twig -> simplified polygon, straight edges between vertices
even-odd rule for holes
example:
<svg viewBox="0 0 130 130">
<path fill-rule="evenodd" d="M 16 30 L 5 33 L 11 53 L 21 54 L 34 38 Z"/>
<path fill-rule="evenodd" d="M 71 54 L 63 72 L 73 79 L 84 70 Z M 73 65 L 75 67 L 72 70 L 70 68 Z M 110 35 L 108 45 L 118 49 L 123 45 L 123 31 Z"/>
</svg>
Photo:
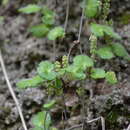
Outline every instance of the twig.
<svg viewBox="0 0 130 130">
<path fill-rule="evenodd" d="M 17 99 L 12 87 L 8 77 L 4 62 L 4 59 L 3 61 L 1 50 L 0 51 L 0 62 L 4 76 L 9 90 L 11 94 L 11 96 L 12 96 L 15 103 L 20 116 L 24 130 L 27 130 L 27 126 L 26 125 L 23 114 L 19 104 L 18 99 Z"/>
<path fill-rule="evenodd" d="M 94 119 L 93 119 L 89 121 L 87 121 L 87 123 L 91 123 L 99 120 L 101 118 L 99 117 Z"/>
<path fill-rule="evenodd" d="M 102 130 L 105 130 L 105 120 L 102 116 L 101 118 Z"/>
<path fill-rule="evenodd" d="M 82 14 L 80 20 L 80 24 L 78 36 L 78 40 L 80 44 L 80 52 L 82 55 L 82 49 L 80 41 L 82 28 L 83 24 L 84 14 L 84 6 L 82 9 Z M 84 2 L 85 4 L 85 0 L 84 0 Z"/>
<path fill-rule="evenodd" d="M 127 130 L 130 130 L 130 125 L 129 123 Z"/>
<path fill-rule="evenodd" d="M 69 0 L 67 0 L 67 4 L 65 5 L 67 5 L 66 10 L 66 15 L 64 27 L 64 31 L 66 32 L 66 29 L 68 24 L 69 12 L 69 7 L 70 9 L 69 4 Z"/>
<path fill-rule="evenodd" d="M 96 118 L 89 121 L 87 121 L 87 123 L 91 123 L 96 121 L 101 120 L 102 130 L 105 130 L 105 120 L 102 116 L 97 118 Z"/>
<path fill-rule="evenodd" d="M 85 112 L 85 96 L 84 91 L 81 99 L 81 101 L 83 110 L 82 111 L 82 119 L 83 123 L 82 130 L 86 129 L 85 128 L 85 118 L 84 120 Z M 84 89 L 84 88 L 83 87 L 83 89 Z"/>
<path fill-rule="evenodd" d="M 72 47 L 70 48 L 67 58 L 68 56 L 68 61 L 69 61 L 71 53 L 75 47 L 75 46 L 79 44 L 79 42 L 77 41 L 72 42 L 74 43 Z"/>
<path fill-rule="evenodd" d="M 64 130 L 70 130 L 81 127 L 84 125 L 82 124 L 78 124 L 80 125 L 76 125 L 66 129 Z"/>
<path fill-rule="evenodd" d="M 64 94 L 62 94 L 62 98 L 64 107 L 64 113 L 63 111 L 65 118 L 66 121 L 67 119 L 67 108 L 66 107 Z"/>
<path fill-rule="evenodd" d="M 102 128 L 102 130 L 105 130 L 105 121 L 103 117 L 99 117 L 88 121 L 86 121 L 86 123 L 90 123 L 95 122 L 99 120 L 101 120 Z M 83 122 L 82 124 L 76 125 L 66 129 L 64 130 L 71 130 L 75 128 L 83 127 Z M 130 130 L 130 129 L 126 129 L 129 130 Z M 85 117 L 85 119 L 86 119 L 86 118 Z M 130 125 L 129 126 L 130 128 Z"/>
</svg>

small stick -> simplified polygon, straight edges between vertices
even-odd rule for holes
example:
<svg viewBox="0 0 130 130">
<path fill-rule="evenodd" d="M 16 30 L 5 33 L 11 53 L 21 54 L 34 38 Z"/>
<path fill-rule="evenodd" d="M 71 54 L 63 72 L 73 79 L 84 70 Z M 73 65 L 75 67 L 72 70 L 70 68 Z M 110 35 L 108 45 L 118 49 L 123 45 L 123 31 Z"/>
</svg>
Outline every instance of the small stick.
<svg viewBox="0 0 130 130">
<path fill-rule="evenodd" d="M 72 52 L 75 47 L 75 46 L 79 44 L 79 41 L 75 41 L 72 43 L 74 43 L 72 47 L 70 48 L 67 58 L 68 56 L 68 61 L 70 58 L 71 52 Z"/>
<path fill-rule="evenodd" d="M 15 103 L 20 116 L 24 130 L 27 130 L 27 128 L 23 114 L 19 104 L 18 99 L 17 99 L 12 87 L 8 77 L 4 62 L 4 59 L 3 61 L 1 50 L 0 51 L 0 62 L 4 76 L 9 90 L 11 94 L 11 96 L 12 96 Z"/>
<path fill-rule="evenodd" d="M 64 130 L 70 130 L 81 127 L 84 125 L 82 124 L 78 124 L 80 125 L 76 125 L 66 129 Z"/>
<path fill-rule="evenodd" d="M 105 130 L 105 120 L 101 115 L 101 118 L 102 130 Z"/>
<path fill-rule="evenodd" d="M 96 121 L 101 120 L 102 130 L 105 130 L 105 120 L 102 116 L 97 118 L 96 118 L 89 121 L 87 121 L 87 123 L 91 123 Z"/>
<path fill-rule="evenodd" d="M 80 52 L 82 55 L 82 50 L 80 41 L 81 37 L 81 33 L 83 24 L 84 14 L 84 8 L 83 6 L 82 13 L 80 20 L 80 25 L 79 29 L 78 40 L 80 44 Z M 85 2 L 84 1 L 84 3 L 85 3 Z"/>
<path fill-rule="evenodd" d="M 70 4 L 69 0 L 67 0 L 66 15 L 64 27 L 64 31 L 66 32 L 66 29 L 68 24 L 69 12 L 70 7 L 69 4 Z"/>
<path fill-rule="evenodd" d="M 99 117 L 94 119 L 93 119 L 89 121 L 87 121 L 87 123 L 91 123 L 99 120 L 101 118 Z"/>
<path fill-rule="evenodd" d="M 130 125 L 129 123 L 127 130 L 130 130 Z"/>
<path fill-rule="evenodd" d="M 99 117 L 88 121 L 85 122 L 90 123 L 95 122 L 101 119 L 102 129 L 103 130 L 105 130 L 105 121 L 103 117 Z M 82 124 L 76 125 L 66 129 L 64 130 L 71 130 L 75 128 L 82 127 L 83 127 L 83 122 Z M 126 129 L 129 130 L 130 130 L 130 129 Z M 130 125 L 129 126 L 130 128 Z"/>
</svg>

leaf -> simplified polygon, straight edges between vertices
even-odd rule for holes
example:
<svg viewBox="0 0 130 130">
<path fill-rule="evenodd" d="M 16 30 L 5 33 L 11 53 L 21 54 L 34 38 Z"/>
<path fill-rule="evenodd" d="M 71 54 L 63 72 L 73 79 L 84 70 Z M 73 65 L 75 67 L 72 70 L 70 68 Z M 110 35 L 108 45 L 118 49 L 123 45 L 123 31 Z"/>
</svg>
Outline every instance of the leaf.
<svg viewBox="0 0 130 130">
<path fill-rule="evenodd" d="M 121 37 L 115 32 L 114 31 L 112 27 L 105 25 L 103 25 L 102 24 L 104 33 L 113 38 L 117 39 L 121 39 Z"/>
<path fill-rule="evenodd" d="M 46 15 L 42 17 L 42 22 L 47 25 L 53 25 L 55 21 L 54 16 L 48 15 Z"/>
<path fill-rule="evenodd" d="M 25 7 L 19 9 L 19 13 L 20 12 L 28 14 L 39 12 L 41 9 L 41 7 L 37 5 L 33 4 L 30 4 Z"/>
<path fill-rule="evenodd" d="M 50 102 L 43 105 L 43 108 L 49 110 L 54 107 L 54 106 L 56 103 L 56 101 L 55 100 L 51 100 Z"/>
<path fill-rule="evenodd" d="M 46 129 L 50 129 L 49 128 L 51 124 L 51 118 L 49 113 L 45 111 L 41 111 L 43 112 L 40 112 L 33 117 L 32 122 L 35 127 L 42 127 L 42 129 L 43 129 L 45 125 Z"/>
<path fill-rule="evenodd" d="M 86 17 L 91 18 L 95 17 L 98 13 L 99 11 L 100 5 L 99 0 L 87 0 L 85 9 L 85 13 Z"/>
<path fill-rule="evenodd" d="M 35 87 L 40 84 L 44 82 L 44 81 L 40 76 L 36 76 L 34 77 L 29 79 L 25 79 L 18 82 L 17 85 L 18 87 L 23 89 L 29 87 Z"/>
<path fill-rule="evenodd" d="M 105 77 L 105 71 L 102 69 L 98 68 L 94 68 L 93 70 L 92 68 L 91 77 L 94 79 L 100 79 Z"/>
<path fill-rule="evenodd" d="M 58 38 L 63 38 L 65 34 L 64 29 L 61 27 L 56 27 L 52 29 L 48 34 L 48 39 L 51 40 L 56 40 Z"/>
<path fill-rule="evenodd" d="M 97 54 L 103 59 L 110 59 L 114 57 L 114 54 L 113 54 L 111 49 L 110 46 L 105 46 L 101 48 L 96 51 Z"/>
<path fill-rule="evenodd" d="M 104 35 L 104 31 L 102 27 L 102 25 L 98 24 L 92 23 L 90 27 L 91 32 L 96 36 L 99 37 L 103 37 Z"/>
<path fill-rule="evenodd" d="M 42 22 L 47 25 L 51 25 L 54 24 L 55 20 L 55 13 L 45 6 L 44 6 L 42 10 L 43 17 L 42 18 Z"/>
<path fill-rule="evenodd" d="M 103 25 L 92 23 L 90 27 L 90 29 L 93 34 L 98 37 L 103 37 L 105 34 L 113 38 L 117 39 L 121 39 L 121 37 L 116 33 L 114 31 L 112 27 L 105 25 Z"/>
<path fill-rule="evenodd" d="M 57 88 L 61 88 L 63 84 L 61 80 L 60 79 L 56 79 L 55 82 L 55 87 Z"/>
<path fill-rule="evenodd" d="M 75 65 L 71 65 L 67 67 L 66 70 L 66 71 L 68 75 L 68 78 L 69 76 L 71 80 L 75 80 L 73 79 L 80 80 L 85 79 L 86 76 L 83 72 L 83 68 L 80 67 Z"/>
<path fill-rule="evenodd" d="M 113 51 L 115 54 L 116 55 L 120 57 L 126 58 L 124 57 L 129 57 L 129 54 L 128 53 L 122 44 L 118 43 L 113 43 L 111 46 Z"/>
<path fill-rule="evenodd" d="M 37 37 L 42 37 L 46 36 L 50 29 L 45 25 L 43 24 L 38 24 L 40 25 L 36 25 L 30 28 L 28 31 L 32 33 L 32 35 L 36 36 Z"/>
<path fill-rule="evenodd" d="M 85 55 L 77 55 L 79 56 L 75 56 L 73 60 L 75 66 L 79 66 L 82 70 L 86 70 L 87 67 L 92 67 L 94 65 L 93 60 L 89 57 Z"/>
<path fill-rule="evenodd" d="M 48 80 L 54 80 L 56 77 L 56 73 L 52 70 L 54 70 L 54 64 L 52 64 L 52 63 L 48 61 L 43 61 L 45 62 L 41 62 L 38 67 L 37 70 L 38 73 L 43 79 Z"/>
<path fill-rule="evenodd" d="M 106 73 L 105 77 L 107 82 L 111 84 L 116 84 L 117 83 L 117 79 L 115 73 L 116 72 L 110 71 Z"/>
<path fill-rule="evenodd" d="M 47 6 L 43 6 L 42 10 L 41 11 L 42 14 L 45 15 L 49 15 L 47 14 L 54 15 L 55 15 L 54 11 L 50 10 Z"/>
</svg>

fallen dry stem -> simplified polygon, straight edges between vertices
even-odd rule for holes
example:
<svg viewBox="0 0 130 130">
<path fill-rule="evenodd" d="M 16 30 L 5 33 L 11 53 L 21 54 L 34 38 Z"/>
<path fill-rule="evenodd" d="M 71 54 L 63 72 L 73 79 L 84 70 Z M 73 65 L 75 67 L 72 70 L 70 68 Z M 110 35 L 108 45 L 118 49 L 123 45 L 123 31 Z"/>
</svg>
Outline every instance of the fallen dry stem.
<svg viewBox="0 0 130 130">
<path fill-rule="evenodd" d="M 6 69 L 2 55 L 1 50 L 0 51 L 0 62 L 3 73 L 7 84 L 8 88 L 15 103 L 20 117 L 21 119 L 24 130 L 27 130 L 27 127 L 25 122 L 24 117 L 22 113 L 22 111 L 19 104 L 18 99 L 17 99 L 12 87 L 8 77 Z"/>
<path fill-rule="evenodd" d="M 127 129 L 128 130 L 130 130 L 130 123 Z"/>
</svg>

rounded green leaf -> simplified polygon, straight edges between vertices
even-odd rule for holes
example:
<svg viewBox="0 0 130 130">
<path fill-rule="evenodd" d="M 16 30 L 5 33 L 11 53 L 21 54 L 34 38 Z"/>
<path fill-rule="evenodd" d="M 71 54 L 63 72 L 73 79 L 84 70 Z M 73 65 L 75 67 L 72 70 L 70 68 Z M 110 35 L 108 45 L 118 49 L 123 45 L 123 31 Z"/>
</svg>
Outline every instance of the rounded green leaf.
<svg viewBox="0 0 130 130">
<path fill-rule="evenodd" d="M 55 21 L 54 17 L 50 15 L 46 15 L 42 17 L 42 22 L 47 25 L 53 25 Z"/>
<path fill-rule="evenodd" d="M 45 111 L 41 111 L 43 112 L 40 112 L 33 117 L 32 122 L 35 127 L 40 127 L 44 128 L 44 126 L 48 129 L 50 127 L 51 123 L 51 118 L 49 113 Z"/>
<path fill-rule="evenodd" d="M 94 68 L 93 70 L 92 68 L 91 77 L 94 79 L 100 79 L 105 77 L 105 71 L 102 69 L 98 68 Z"/>
<path fill-rule="evenodd" d="M 121 37 L 115 32 L 114 31 L 112 27 L 105 25 L 103 25 L 92 23 L 90 28 L 92 33 L 96 36 L 99 37 L 103 37 L 105 34 L 113 38 L 117 39 L 121 39 Z"/>
<path fill-rule="evenodd" d="M 79 56 L 75 56 L 73 60 L 74 65 L 79 67 L 80 69 L 84 70 L 88 67 L 92 67 L 94 64 L 93 60 L 89 57 L 86 55 L 77 55 Z"/>
<path fill-rule="evenodd" d="M 92 23 L 90 27 L 91 32 L 96 36 L 99 37 L 103 37 L 104 35 L 104 31 L 102 27 L 102 25 L 98 24 Z"/>
<path fill-rule="evenodd" d="M 116 84 L 117 83 L 117 79 L 115 73 L 116 72 L 110 71 L 106 73 L 105 77 L 107 82 L 111 84 Z"/>
<path fill-rule="evenodd" d="M 43 78 L 40 77 L 40 76 L 36 76 L 34 77 L 29 79 L 25 79 L 20 81 L 16 84 L 18 87 L 23 89 L 29 87 L 35 87 L 40 84 L 44 82 Z"/>
<path fill-rule="evenodd" d="M 33 36 L 39 37 L 43 37 L 47 35 L 49 31 L 49 29 L 46 25 L 42 24 L 37 25 L 31 27 L 31 29 L 30 27 L 28 31 L 32 33 Z"/>
<path fill-rule="evenodd" d="M 58 38 L 63 38 L 65 34 L 64 29 L 61 27 L 56 27 L 52 29 L 48 34 L 48 39 L 51 40 L 56 40 Z"/>
<path fill-rule="evenodd" d="M 43 105 L 43 108 L 48 110 L 52 108 L 53 108 L 56 103 L 56 101 L 55 100 L 51 100 L 50 102 Z"/>
<path fill-rule="evenodd" d="M 128 53 L 122 44 L 118 43 L 113 43 L 111 46 L 113 51 L 115 54 L 116 55 L 120 57 L 124 57 L 124 58 L 130 55 Z"/>
<path fill-rule="evenodd" d="M 86 17 L 91 18 L 95 17 L 98 13 L 99 11 L 100 5 L 99 0 L 87 0 L 85 8 L 85 13 Z"/>
<path fill-rule="evenodd" d="M 112 27 L 106 25 L 102 25 L 104 33 L 113 38 L 117 39 L 121 39 L 121 37 L 115 32 L 114 31 Z"/>
<path fill-rule="evenodd" d="M 71 65 L 67 67 L 66 70 L 66 74 L 68 74 L 71 80 L 72 79 L 75 80 L 73 79 L 80 80 L 85 79 L 86 76 L 83 72 L 83 68 L 79 66 L 75 65 Z"/>
<path fill-rule="evenodd" d="M 54 24 L 55 20 L 55 15 L 54 11 L 50 10 L 48 7 L 44 6 L 42 10 L 42 14 L 43 14 L 42 18 L 42 22 L 47 25 L 51 25 Z"/>
<path fill-rule="evenodd" d="M 113 55 L 111 48 L 108 46 L 104 46 L 106 47 L 103 47 L 97 50 L 96 53 L 103 59 L 110 59 L 114 57 L 114 53 Z"/>
<path fill-rule="evenodd" d="M 47 80 L 54 80 L 56 77 L 56 73 L 54 71 L 54 64 L 52 64 L 52 63 L 48 61 L 43 61 L 45 62 L 41 62 L 38 67 L 37 70 L 38 74 L 44 79 Z"/>
<path fill-rule="evenodd" d="M 39 12 L 41 9 L 41 7 L 37 5 L 33 4 L 30 4 L 25 7 L 19 9 L 19 13 L 20 12 L 28 14 Z"/>
</svg>

